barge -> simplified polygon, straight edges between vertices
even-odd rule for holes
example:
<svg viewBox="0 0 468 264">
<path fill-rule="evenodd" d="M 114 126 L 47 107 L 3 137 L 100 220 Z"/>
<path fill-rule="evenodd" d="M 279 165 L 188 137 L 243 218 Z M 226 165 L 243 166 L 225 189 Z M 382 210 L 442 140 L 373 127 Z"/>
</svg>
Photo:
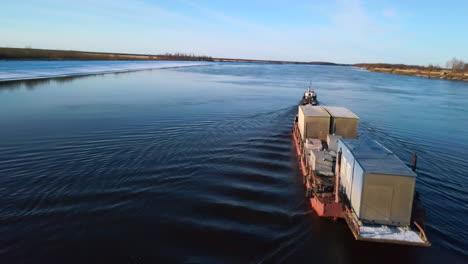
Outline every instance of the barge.
<svg viewBox="0 0 468 264">
<path fill-rule="evenodd" d="M 356 240 L 419 246 L 431 246 L 426 236 L 423 227 L 422 207 L 419 206 L 419 197 L 415 190 L 416 174 L 389 150 L 376 141 L 368 138 L 358 140 L 357 133 L 359 118 L 353 113 L 344 107 L 316 106 L 309 104 L 298 106 L 298 113 L 294 122 L 292 135 L 298 157 L 300 172 L 306 190 L 305 195 L 318 216 L 336 219 L 344 219 Z"/>
</svg>

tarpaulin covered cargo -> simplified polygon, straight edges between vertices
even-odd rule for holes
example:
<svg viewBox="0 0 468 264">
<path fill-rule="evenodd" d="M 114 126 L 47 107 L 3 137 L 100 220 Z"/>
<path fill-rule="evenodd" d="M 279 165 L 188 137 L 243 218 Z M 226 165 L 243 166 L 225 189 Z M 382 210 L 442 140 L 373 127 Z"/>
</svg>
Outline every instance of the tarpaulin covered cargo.
<svg viewBox="0 0 468 264">
<path fill-rule="evenodd" d="M 308 138 L 305 140 L 304 149 L 305 154 L 310 154 L 311 151 L 316 150 L 322 150 L 323 146 L 322 142 L 320 139 L 316 139 Z"/>
<path fill-rule="evenodd" d="M 342 151 L 340 171 L 340 181 L 346 195 L 350 202 L 351 206 L 359 220 L 373 223 L 389 225 L 402 226 L 409 225 L 410 221 L 415 187 L 416 174 L 412 171 L 399 159 L 387 149 L 374 140 L 368 139 L 361 140 L 351 139 L 338 139 L 338 151 Z"/>
<path fill-rule="evenodd" d="M 303 141 L 306 138 L 316 138 L 321 140 L 326 141 L 329 130 L 330 124 L 330 115 L 323 108 L 319 106 L 305 105 L 300 105 L 298 113 L 298 125 L 301 136 Z"/>
<path fill-rule="evenodd" d="M 329 113 L 331 117 L 330 124 L 330 134 L 333 134 L 341 136 L 344 138 L 356 138 L 357 134 L 359 119 L 354 113 L 347 109 L 343 107 L 327 106 L 322 107 Z"/>
<path fill-rule="evenodd" d="M 334 176 L 332 168 L 333 166 L 333 158 L 329 153 L 328 151 L 324 150 L 314 150 L 310 152 L 309 163 L 314 171 L 319 174 L 326 176 Z"/>
</svg>

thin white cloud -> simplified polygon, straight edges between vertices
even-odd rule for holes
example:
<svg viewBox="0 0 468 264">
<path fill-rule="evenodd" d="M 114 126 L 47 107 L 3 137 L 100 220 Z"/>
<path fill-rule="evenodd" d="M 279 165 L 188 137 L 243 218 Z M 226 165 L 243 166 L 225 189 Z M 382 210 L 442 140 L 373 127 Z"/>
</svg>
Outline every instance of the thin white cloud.
<svg viewBox="0 0 468 264">
<path fill-rule="evenodd" d="M 232 25 L 247 31 L 252 32 L 264 34 L 271 34 L 276 35 L 276 31 L 272 28 L 270 26 L 266 26 L 262 24 L 254 22 L 244 19 L 240 19 L 215 9 L 200 5 L 190 0 L 179 0 L 179 2 L 183 3 L 190 7 L 195 9 L 200 12 L 209 17 L 210 19 L 219 21 L 221 23 Z"/>
<path fill-rule="evenodd" d="M 397 11 L 393 8 L 386 8 L 382 10 L 382 14 L 384 17 L 392 19 L 397 17 Z"/>
</svg>

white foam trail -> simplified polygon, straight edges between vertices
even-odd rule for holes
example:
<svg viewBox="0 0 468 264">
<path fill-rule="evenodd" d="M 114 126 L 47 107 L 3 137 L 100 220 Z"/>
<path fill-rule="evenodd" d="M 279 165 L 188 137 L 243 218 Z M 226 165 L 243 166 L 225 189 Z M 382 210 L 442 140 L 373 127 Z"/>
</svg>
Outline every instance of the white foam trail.
<svg viewBox="0 0 468 264">
<path fill-rule="evenodd" d="M 213 63 L 209 62 L 177 61 L 0 61 L 0 81 L 6 81 L 47 78 L 96 74 L 142 70 L 180 67 L 199 66 L 209 65 Z"/>
</svg>

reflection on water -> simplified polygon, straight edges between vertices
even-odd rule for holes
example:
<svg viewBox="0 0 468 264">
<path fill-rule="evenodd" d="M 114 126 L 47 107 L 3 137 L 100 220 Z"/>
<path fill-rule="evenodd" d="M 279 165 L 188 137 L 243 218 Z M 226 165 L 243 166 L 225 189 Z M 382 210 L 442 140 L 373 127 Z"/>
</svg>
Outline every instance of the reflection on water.
<svg viewBox="0 0 468 264">
<path fill-rule="evenodd" d="M 28 89 L 32 89 L 40 85 L 48 84 L 51 82 L 62 83 L 66 83 L 71 82 L 77 79 L 86 78 L 94 78 L 102 76 L 100 75 L 79 75 L 75 76 L 64 76 L 52 78 L 29 79 L 25 80 L 18 80 L 0 81 L 0 91 L 3 89 L 8 90 L 12 90 L 22 88 L 24 87 Z M 132 71 L 126 71 L 124 72 L 118 72 L 106 73 L 106 75 L 112 75 L 117 76 L 121 75 L 132 74 Z"/>
<path fill-rule="evenodd" d="M 467 254 L 466 245 L 467 185 L 468 129 L 467 105 L 468 87 L 465 83 L 365 72 L 346 67 L 231 63 L 200 67 L 169 69 L 31 81 L 0 83 L 0 199 L 2 206 L 0 213 L 0 258 L 6 262 L 94 262 L 98 260 L 117 262 L 242 263 L 250 262 L 303 263 L 318 260 L 326 263 L 381 262 L 383 257 L 395 263 L 460 263 Z M 434 247 L 422 248 L 355 242 L 344 221 L 335 222 L 317 217 L 304 198 L 304 190 L 296 167 L 297 162 L 291 143 L 290 130 L 300 97 L 310 80 L 314 83 L 320 103 L 348 107 L 360 116 L 360 136 L 376 138 L 409 164 L 413 150 L 420 154 L 417 187 L 428 210 L 427 233 Z M 125 258 L 108 259 L 117 253 Z"/>
<path fill-rule="evenodd" d="M 20 80 L 16 81 L 0 82 L 0 90 L 2 89 L 11 90 L 18 89 L 24 87 L 28 89 L 33 89 L 36 85 L 46 84 L 50 83 L 51 79 L 35 79 L 33 80 L 24 80 L 26 81 Z"/>
</svg>

